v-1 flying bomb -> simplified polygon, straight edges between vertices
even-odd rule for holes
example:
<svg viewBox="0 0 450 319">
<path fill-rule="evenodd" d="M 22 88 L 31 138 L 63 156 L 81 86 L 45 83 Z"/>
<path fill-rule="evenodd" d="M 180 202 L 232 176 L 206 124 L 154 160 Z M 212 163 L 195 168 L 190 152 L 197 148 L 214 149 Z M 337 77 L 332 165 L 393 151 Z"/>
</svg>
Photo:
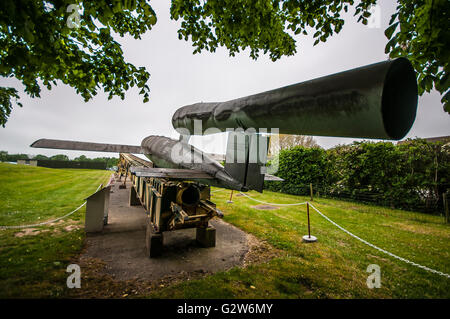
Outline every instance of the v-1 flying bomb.
<svg viewBox="0 0 450 319">
<path fill-rule="evenodd" d="M 393 59 L 273 90 L 225 102 L 199 103 L 182 107 L 175 112 L 172 119 L 173 127 L 183 135 L 203 134 L 232 131 L 228 140 L 225 167 L 200 150 L 187 143 L 185 139 L 176 140 L 161 136 L 147 136 L 139 146 L 41 139 L 33 143 L 30 147 L 106 152 L 143 154 L 153 162 L 153 168 L 130 168 L 137 178 L 147 178 L 154 185 L 154 179 L 169 181 L 182 179 L 184 184 L 178 188 L 186 192 L 186 182 L 191 184 L 199 191 L 190 191 L 196 199 L 201 198 L 200 185 L 211 185 L 241 191 L 253 190 L 262 191 L 264 179 L 277 179 L 268 175 L 261 169 L 266 163 L 268 140 L 262 133 L 275 128 L 281 133 L 288 134 L 385 139 L 401 139 L 408 133 L 415 119 L 417 106 L 417 85 L 415 72 L 410 62 L 404 58 Z M 159 218 L 165 214 L 160 204 L 158 218 L 150 216 L 150 224 L 154 234 L 159 234 L 163 231 L 186 227 L 185 222 L 195 215 L 195 206 L 199 201 L 193 206 L 180 200 L 173 200 L 166 218 Z M 215 208 L 211 206 L 210 212 L 187 227 L 206 228 Z M 200 122 L 202 129 L 198 133 L 195 126 Z M 164 197 L 163 202 L 172 200 Z M 203 197 L 209 201 L 209 195 Z"/>
</svg>

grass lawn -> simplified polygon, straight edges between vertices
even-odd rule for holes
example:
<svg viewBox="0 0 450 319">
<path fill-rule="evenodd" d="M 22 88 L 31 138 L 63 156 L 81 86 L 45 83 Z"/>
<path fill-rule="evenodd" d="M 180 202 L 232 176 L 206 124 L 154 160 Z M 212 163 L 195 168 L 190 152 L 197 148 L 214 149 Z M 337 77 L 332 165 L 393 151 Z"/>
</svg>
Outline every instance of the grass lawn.
<svg viewBox="0 0 450 319">
<path fill-rule="evenodd" d="M 61 222 L 48 226 L 33 227 L 28 234 L 19 229 L 0 230 L 0 298 L 35 297 L 57 297 L 64 293 L 61 283 L 65 283 L 68 274 L 65 271 L 70 260 L 80 252 L 84 239 L 84 232 L 81 228 L 84 222 L 85 206 Z M 53 169 L 0 163 L 0 226 L 13 225 L 35 224 L 62 216 L 76 208 L 83 203 L 85 198 L 94 192 L 101 183 L 106 184 L 111 176 L 111 171 L 71 169 Z"/>
<path fill-rule="evenodd" d="M 392 258 L 354 239 L 311 210 L 311 233 L 318 238 L 318 242 L 313 244 L 302 243 L 302 236 L 307 234 L 306 206 L 287 206 L 274 210 L 258 210 L 251 207 L 260 204 L 242 196 L 234 196 L 232 205 L 225 203 L 229 197 L 229 191 L 213 192 L 213 200 L 224 213 L 224 220 L 231 223 L 282 250 L 281 256 L 264 263 L 252 265 L 246 268 L 237 268 L 198 280 L 183 283 L 154 292 L 149 296 L 161 298 L 450 298 L 450 279 L 426 271 Z M 443 217 L 403 211 L 336 200 L 316 198 L 313 203 L 320 211 L 339 224 L 356 235 L 376 245 L 402 257 L 445 273 L 450 273 L 450 225 L 444 224 Z M 306 201 L 310 198 L 270 192 L 258 193 L 250 191 L 249 195 L 263 201 L 275 203 L 293 203 Z M 381 270 L 381 288 L 368 289 L 366 282 L 369 275 L 366 271 L 369 264 L 378 264 Z"/>
</svg>

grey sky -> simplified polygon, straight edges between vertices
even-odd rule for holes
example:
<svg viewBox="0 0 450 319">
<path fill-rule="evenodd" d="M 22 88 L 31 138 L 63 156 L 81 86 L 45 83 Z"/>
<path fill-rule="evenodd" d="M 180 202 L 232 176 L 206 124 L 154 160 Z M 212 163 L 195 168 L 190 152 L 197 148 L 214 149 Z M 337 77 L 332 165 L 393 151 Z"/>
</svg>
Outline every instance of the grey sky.
<svg viewBox="0 0 450 319">
<path fill-rule="evenodd" d="M 125 100 L 114 98 L 108 102 L 106 95 L 101 92 L 87 104 L 72 88 L 61 84 L 49 91 L 42 87 L 41 99 L 31 99 L 23 92 L 21 84 L 15 80 L 0 79 L 0 86 L 13 86 L 19 89 L 24 108 L 15 107 L 5 129 L 0 127 L 0 149 L 13 153 L 42 154 L 51 155 L 64 153 L 72 157 L 84 154 L 89 157 L 102 156 L 111 156 L 115 154 L 37 149 L 28 147 L 32 142 L 40 138 L 50 138 L 138 145 L 145 136 L 152 135 L 178 136 L 171 125 L 171 116 L 178 107 L 198 102 L 224 101 L 273 89 L 387 59 L 384 49 L 387 40 L 383 33 L 395 8 L 395 1 L 380 1 L 381 15 L 381 28 L 370 28 L 359 23 L 350 14 L 346 15 L 346 22 L 341 33 L 314 47 L 312 36 L 297 36 L 297 54 L 292 57 L 285 57 L 276 62 L 270 61 L 267 56 L 262 56 L 256 61 L 252 60 L 246 50 L 235 57 L 229 57 L 226 49 L 220 49 L 215 53 L 192 54 L 193 48 L 189 42 L 177 40 L 178 23 L 169 19 L 169 0 L 159 0 L 151 2 L 159 18 L 156 26 L 139 40 L 119 37 L 126 59 L 137 66 L 145 66 L 151 74 L 149 84 L 151 91 L 150 102 L 144 104 L 136 89 L 127 92 Z M 425 137 L 450 135 L 450 116 L 443 111 L 439 93 L 434 92 L 420 97 L 417 117 L 413 127 L 407 137 Z M 194 144 L 209 152 L 225 153 L 225 137 L 221 134 L 214 137 L 193 138 Z M 350 143 L 354 139 L 326 137 L 315 137 L 321 146 L 327 148 L 337 144 Z"/>
</svg>

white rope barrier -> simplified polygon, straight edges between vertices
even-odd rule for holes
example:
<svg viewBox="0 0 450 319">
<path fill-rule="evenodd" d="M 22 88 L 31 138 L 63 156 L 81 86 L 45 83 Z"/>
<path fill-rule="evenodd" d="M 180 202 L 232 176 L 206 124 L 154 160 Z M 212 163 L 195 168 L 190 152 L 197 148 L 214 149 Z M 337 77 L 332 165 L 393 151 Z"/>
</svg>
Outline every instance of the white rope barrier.
<svg viewBox="0 0 450 319">
<path fill-rule="evenodd" d="M 381 252 L 406 263 L 417 267 L 422 269 L 445 277 L 450 278 L 450 275 L 436 270 L 416 263 L 396 255 L 377 246 L 355 235 L 338 224 L 326 216 L 316 208 L 310 203 L 309 202 L 309 206 L 315 210 L 321 216 L 332 224 L 352 237 L 373 248 Z"/>
<path fill-rule="evenodd" d="M 52 220 L 46 221 L 41 223 L 28 225 L 5 226 L 0 226 L 0 229 L 4 230 L 9 229 L 20 229 L 27 228 L 36 227 L 52 223 L 58 221 L 67 217 L 73 214 L 83 207 L 85 204 L 86 206 L 86 201 L 77 208 L 69 213 L 65 214 L 65 215 Z M 95 193 L 99 190 L 102 185 L 103 184 L 101 184 L 94 193 Z"/>
<path fill-rule="evenodd" d="M 445 277 L 450 278 L 450 274 L 444 273 L 440 271 L 419 264 L 411 261 L 402 257 L 396 255 L 373 244 L 361 238 L 347 230 L 329 218 L 321 212 L 314 206 L 310 202 L 305 202 L 290 204 L 280 204 L 272 203 L 261 201 L 251 197 L 248 195 L 241 192 L 241 194 L 254 201 L 265 204 L 269 205 L 280 206 L 292 206 L 303 205 L 308 203 L 310 207 L 314 209 L 318 214 L 335 226 L 352 237 L 360 241 L 368 246 L 373 248 L 396 259 L 406 263 L 417 267 L 429 272 L 440 275 Z"/>
</svg>

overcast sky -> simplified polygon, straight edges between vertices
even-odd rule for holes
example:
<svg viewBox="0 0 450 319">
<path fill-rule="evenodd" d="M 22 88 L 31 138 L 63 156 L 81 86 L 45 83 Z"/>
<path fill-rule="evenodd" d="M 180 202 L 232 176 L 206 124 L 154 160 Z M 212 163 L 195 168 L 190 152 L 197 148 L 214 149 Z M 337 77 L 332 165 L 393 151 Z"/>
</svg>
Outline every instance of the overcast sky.
<svg viewBox="0 0 450 319">
<path fill-rule="evenodd" d="M 171 117 L 177 108 L 191 103 L 224 101 L 265 91 L 388 59 L 383 50 L 387 41 L 384 35 L 389 19 L 395 8 L 395 1 L 380 1 L 381 28 L 370 28 L 359 23 L 350 14 L 346 15 L 346 21 L 341 33 L 314 47 L 312 36 L 297 36 L 297 55 L 273 62 L 266 56 L 261 56 L 258 61 L 251 60 L 247 50 L 231 58 L 223 47 L 215 53 L 192 54 L 193 49 L 190 42 L 178 40 L 177 33 L 179 23 L 169 19 L 170 0 L 157 0 L 151 2 L 159 18 L 156 26 L 139 40 L 117 37 L 123 48 L 126 60 L 137 66 L 145 66 L 151 74 L 149 84 L 151 91 L 150 102 L 144 104 L 136 89 L 132 89 L 127 92 L 125 100 L 116 97 L 109 101 L 106 95 L 101 92 L 92 100 L 87 103 L 71 88 L 60 83 L 50 91 L 43 87 L 41 98 L 31 99 L 23 91 L 23 86 L 16 80 L 0 78 L 0 86 L 14 86 L 20 91 L 23 108 L 15 107 L 5 129 L 0 127 L 0 150 L 6 150 L 10 153 L 42 154 L 51 155 L 64 153 L 72 158 L 84 154 L 89 157 L 112 156 L 117 154 L 37 149 L 29 148 L 30 143 L 40 138 L 49 138 L 137 145 L 148 135 L 178 136 L 171 124 Z M 444 112 L 438 91 L 419 97 L 419 105 L 416 120 L 407 137 L 426 137 L 450 135 L 450 116 Z M 225 153 L 225 137 L 220 134 L 213 137 L 194 138 L 194 144 L 209 152 Z M 319 144 L 325 148 L 344 143 L 351 143 L 354 139 L 326 137 L 315 137 Z"/>
</svg>

